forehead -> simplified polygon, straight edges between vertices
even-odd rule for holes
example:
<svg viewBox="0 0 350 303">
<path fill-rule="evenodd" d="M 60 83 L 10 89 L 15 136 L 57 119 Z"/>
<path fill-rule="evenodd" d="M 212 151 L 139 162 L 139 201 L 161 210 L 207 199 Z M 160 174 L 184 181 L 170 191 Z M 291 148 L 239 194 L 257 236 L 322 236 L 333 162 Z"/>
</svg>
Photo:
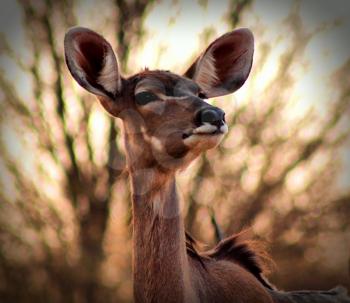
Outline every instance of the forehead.
<svg viewBox="0 0 350 303">
<path fill-rule="evenodd" d="M 177 75 L 168 71 L 149 71 L 147 70 L 137 75 L 136 83 L 135 88 L 136 90 L 143 89 L 153 89 L 165 91 L 176 88 L 181 89 L 185 89 L 195 91 L 199 89 L 198 85 L 195 82 L 188 78 Z"/>
</svg>

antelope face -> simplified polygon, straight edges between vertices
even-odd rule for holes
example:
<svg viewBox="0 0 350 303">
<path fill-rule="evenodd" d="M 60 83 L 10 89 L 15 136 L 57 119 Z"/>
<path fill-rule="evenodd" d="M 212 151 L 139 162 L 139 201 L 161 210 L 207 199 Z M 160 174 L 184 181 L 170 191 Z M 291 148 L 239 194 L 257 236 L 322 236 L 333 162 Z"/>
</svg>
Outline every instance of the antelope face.
<svg viewBox="0 0 350 303">
<path fill-rule="evenodd" d="M 228 129 L 225 120 L 225 114 L 222 110 L 207 103 L 206 99 L 231 93 L 241 87 L 247 78 L 251 69 L 253 52 L 253 37 L 250 31 L 246 29 L 241 29 L 225 34 L 213 42 L 192 65 L 182 77 L 167 71 L 152 71 L 146 70 L 129 78 L 124 78 L 120 75 L 117 60 L 110 44 L 100 35 L 90 30 L 83 28 L 73 28 L 66 34 L 65 41 L 66 62 L 73 76 L 81 86 L 98 96 L 102 104 L 109 113 L 123 120 L 125 128 L 125 141 L 127 149 L 134 160 L 154 163 L 167 168 L 180 168 L 185 166 L 205 150 L 215 147 L 220 141 Z"/>
<path fill-rule="evenodd" d="M 154 153 L 160 154 L 164 153 L 167 155 L 160 155 L 176 159 L 183 158 L 188 152 L 197 153 L 213 147 L 217 145 L 222 137 L 227 131 L 227 126 L 225 122 L 225 115 L 222 110 L 205 102 L 206 96 L 197 83 L 190 79 L 173 74 L 169 72 L 159 71 L 145 71 L 137 76 L 137 82 L 134 89 L 134 101 L 135 107 L 138 113 L 142 118 L 143 122 L 141 129 L 144 137 L 152 146 Z"/>
</svg>

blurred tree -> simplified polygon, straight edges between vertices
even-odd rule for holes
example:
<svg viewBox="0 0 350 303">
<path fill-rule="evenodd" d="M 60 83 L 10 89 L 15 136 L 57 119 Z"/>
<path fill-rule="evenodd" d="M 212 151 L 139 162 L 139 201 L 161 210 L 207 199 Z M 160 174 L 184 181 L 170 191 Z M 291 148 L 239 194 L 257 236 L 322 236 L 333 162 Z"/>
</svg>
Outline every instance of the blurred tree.
<svg viewBox="0 0 350 303">
<path fill-rule="evenodd" d="M 20 87 L 15 81 L 11 82 L 4 71 L 0 74 L 1 100 L 1 154 L 2 180 L 6 181 L 0 192 L 0 302 L 131 302 L 130 253 L 128 218 L 122 222 L 114 222 L 113 214 L 129 216 L 129 203 L 122 149 L 115 120 L 101 113 L 93 97 L 75 89 L 64 63 L 62 40 L 67 28 L 77 23 L 78 11 L 86 5 L 80 1 L 20 1 L 29 58 L 19 56 L 17 51 L 3 40 L 0 49 L 2 57 L 11 60 L 30 81 L 29 89 Z M 193 235 L 206 242 L 216 242 L 222 232 L 227 235 L 249 226 L 260 237 L 271 242 L 271 253 L 280 269 L 272 277 L 276 285 L 288 288 L 328 288 L 337 283 L 347 283 L 346 272 L 339 269 L 348 253 L 342 249 L 335 249 L 349 231 L 350 192 L 337 190 L 337 182 L 341 169 L 340 154 L 349 138 L 349 130 L 346 121 L 349 110 L 349 62 L 335 75 L 332 84 L 337 94 L 327 105 L 325 118 L 310 110 L 300 118 L 288 119 L 290 109 L 289 98 L 296 84 L 296 67 L 304 62 L 305 49 L 312 37 L 323 30 L 323 26 L 310 33 L 304 31 L 297 8 L 284 21 L 289 26 L 290 46 L 279 58 L 278 69 L 261 93 L 257 89 L 263 69 L 274 48 L 269 41 L 260 42 L 252 75 L 246 84 L 249 102 L 242 102 L 233 109 L 232 100 L 222 100 L 230 126 L 229 133 L 219 148 L 204 155 L 192 167 L 191 174 L 181 188 L 186 201 L 186 226 Z M 92 21 L 100 22 L 95 29 L 108 37 L 116 47 L 123 72 L 132 72 L 129 59 L 130 49 L 138 46 L 144 35 L 142 24 L 152 2 L 140 0 L 117 0 L 95 5 Z M 227 16 L 229 27 L 247 26 L 246 22 L 253 1 L 238 0 L 230 2 L 231 8 Z M 208 29 L 204 32 L 203 45 L 212 38 L 216 30 Z M 20 142 L 12 128 L 19 132 L 26 142 Z M 253 32 L 260 36 L 262 28 L 252 28 Z M 300 280 L 300 272 L 311 274 Z M 331 250 L 334 255 L 326 258 L 324 254 Z M 32 153 L 37 159 L 29 161 Z"/>
<path fill-rule="evenodd" d="M 27 101 L 18 94 L 18 88 L 1 74 L 0 83 L 3 94 L 3 102 L 2 107 L 15 112 L 22 123 L 28 128 L 26 135 L 33 135 L 38 142 L 40 155 L 43 159 L 40 169 L 46 174 L 55 169 L 62 172 L 61 186 L 72 211 L 71 224 L 77 232 L 76 242 L 67 242 L 63 230 L 66 223 L 62 218 L 63 214 L 48 203 L 40 191 L 40 184 L 33 182 L 31 175 L 26 175 L 3 147 L 1 155 L 17 187 L 19 196 L 14 203 L 4 196 L 3 215 L 1 222 L 1 237 L 5 239 L 0 249 L 1 261 L 0 282 L 4 296 L 17 302 L 116 302 L 115 294 L 103 284 L 100 275 L 101 265 L 105 258 L 103 246 L 112 200 L 112 192 L 113 186 L 123 170 L 123 158 L 120 153 L 117 140 L 118 134 L 115 124 L 115 119 L 109 118 L 105 147 L 106 161 L 97 161 L 89 124 L 94 112 L 87 95 L 72 95 L 71 80 L 66 75 L 66 69 L 62 44 L 64 32 L 71 26 L 77 24 L 73 6 L 83 3 L 68 1 L 49 1 L 20 1 L 30 57 L 29 63 L 23 61 L 9 45 L 4 43 L 3 49 L 19 65 L 23 72 L 31 76 L 33 103 Z M 108 6 L 113 12 L 108 24 L 109 29 L 114 29 L 110 36 L 115 37 L 122 71 L 127 72 L 129 52 L 131 47 L 136 48 L 143 35 L 142 23 L 152 1 L 137 0 L 133 1 L 116 0 Z M 26 230 L 34 232 L 44 255 L 37 262 L 20 264 L 11 259 L 12 250 L 5 245 L 15 242 L 24 248 L 31 249 L 24 240 Z M 59 247 L 55 249 L 47 242 L 45 232 L 53 233 L 57 238 Z M 20 216 L 21 229 L 16 229 L 8 219 L 10 214 Z M 75 244 L 79 258 L 73 262 L 66 255 L 73 251 Z M 51 160 L 54 167 L 45 167 Z M 96 3 L 96 10 L 100 9 L 100 5 Z M 115 159 L 121 163 L 114 163 Z"/>
<path fill-rule="evenodd" d="M 203 182 L 206 177 L 209 172 L 210 174 L 210 168 L 207 156 L 203 155 L 200 160 L 200 163 L 197 169 L 196 177 L 194 179 L 194 183 L 189 193 L 187 201 L 188 201 L 188 207 L 186 219 L 186 226 L 189 231 L 194 232 L 194 224 L 197 213 L 199 209 L 199 205 L 196 201 L 196 197 L 201 190 L 203 185 Z M 251 4 L 251 0 L 236 0 L 230 2 L 230 11 L 228 19 L 230 28 L 235 29 L 239 24 L 240 18 L 243 11 L 245 9 Z M 213 37 L 214 32 L 210 29 L 204 31 L 203 46 L 208 45 Z M 220 240 L 220 227 L 217 223 L 215 217 L 215 213 L 209 209 L 210 214 L 211 212 L 212 223 L 215 229 L 217 230 L 216 235 L 217 235 L 216 240 Z"/>
<path fill-rule="evenodd" d="M 340 157 L 349 141 L 350 129 L 346 123 L 350 110 L 350 91 L 348 85 L 344 85 L 344 79 L 349 79 L 349 61 L 334 75 L 329 88 L 338 94 L 324 106 L 327 113 L 324 118 L 312 108 L 299 118 L 287 119 L 285 114 L 291 112 L 290 96 L 297 83 L 296 72 L 298 65 L 305 64 L 305 50 L 312 38 L 333 24 L 323 24 L 311 32 L 307 32 L 300 18 L 298 1 L 295 6 L 285 21 L 291 46 L 278 58 L 278 69 L 262 92 L 249 94 L 249 101 L 236 105 L 234 110 L 228 110 L 229 132 L 217 150 L 208 153 L 199 160 L 189 187 L 185 193 L 188 203 L 187 214 L 187 227 L 189 231 L 204 242 L 216 242 L 220 235 L 216 226 L 217 222 L 226 235 L 250 228 L 263 239 L 270 242 L 272 256 L 278 265 L 278 270 L 271 278 L 278 286 L 289 289 L 322 288 L 326 289 L 340 283 L 349 285 L 348 271 L 343 269 L 349 256 L 349 252 L 345 244 L 336 254 L 333 247 L 328 247 L 327 239 L 333 239 L 333 245 L 338 246 L 348 238 L 350 223 L 349 219 L 350 191 L 338 191 L 339 175 L 342 167 Z M 258 91 L 253 87 L 258 87 L 259 75 L 266 65 L 273 48 L 269 41 L 260 42 L 256 55 L 252 75 L 245 85 L 249 85 L 248 92 Z M 228 19 L 231 29 L 245 24 L 241 9 L 250 7 L 251 1 L 232 1 L 232 11 L 229 15 Z M 203 220 L 203 216 L 211 217 L 215 228 L 210 239 L 208 236 L 208 220 Z M 325 253 L 333 250 L 333 254 L 327 257 L 328 261 L 324 263 Z M 254 33 L 259 33 L 261 28 L 251 28 Z M 213 221 L 213 208 L 216 216 Z M 300 279 L 301 271 L 305 276 Z"/>
</svg>

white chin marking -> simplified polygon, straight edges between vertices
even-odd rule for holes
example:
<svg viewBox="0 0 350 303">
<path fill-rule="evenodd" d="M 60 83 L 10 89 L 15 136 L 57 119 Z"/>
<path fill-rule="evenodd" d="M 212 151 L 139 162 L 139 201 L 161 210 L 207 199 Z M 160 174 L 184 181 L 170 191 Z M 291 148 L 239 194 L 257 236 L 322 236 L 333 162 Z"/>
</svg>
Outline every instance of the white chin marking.
<svg viewBox="0 0 350 303">
<path fill-rule="evenodd" d="M 220 132 L 216 133 L 218 127 L 208 123 L 204 123 L 203 125 L 193 130 L 192 134 L 183 141 L 185 145 L 192 148 L 195 147 L 203 150 L 212 148 L 218 145 L 222 138 L 224 134 L 228 133 L 228 127 L 226 123 L 220 127 Z"/>
<path fill-rule="evenodd" d="M 205 134 L 207 133 L 208 134 L 215 132 L 217 129 L 217 127 L 209 123 L 204 123 L 203 125 L 193 130 L 193 133 L 196 134 L 200 133 Z"/>
<path fill-rule="evenodd" d="M 189 137 L 183 140 L 184 144 L 189 147 L 199 146 L 198 147 L 198 148 L 203 149 L 207 149 L 215 147 L 221 140 L 223 136 L 223 134 L 209 135 L 211 134 L 206 135 L 200 134 L 194 134 Z"/>
<path fill-rule="evenodd" d="M 220 127 L 220 131 L 224 134 L 226 134 L 228 131 L 228 127 L 226 123 Z"/>
</svg>

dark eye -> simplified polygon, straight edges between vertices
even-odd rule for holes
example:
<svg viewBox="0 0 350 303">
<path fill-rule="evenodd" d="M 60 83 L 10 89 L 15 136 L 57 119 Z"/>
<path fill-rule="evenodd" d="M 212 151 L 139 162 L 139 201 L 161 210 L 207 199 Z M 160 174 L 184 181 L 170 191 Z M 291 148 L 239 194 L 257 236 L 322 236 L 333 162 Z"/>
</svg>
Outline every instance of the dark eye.
<svg viewBox="0 0 350 303">
<path fill-rule="evenodd" d="M 157 100 L 159 99 L 156 95 L 150 92 L 148 92 L 144 91 L 146 92 L 141 92 L 135 95 L 135 99 L 137 104 L 140 105 L 144 105 Z"/>
<path fill-rule="evenodd" d="M 208 98 L 206 94 L 202 92 L 199 92 L 198 95 L 199 98 L 203 99 L 207 99 Z"/>
</svg>

